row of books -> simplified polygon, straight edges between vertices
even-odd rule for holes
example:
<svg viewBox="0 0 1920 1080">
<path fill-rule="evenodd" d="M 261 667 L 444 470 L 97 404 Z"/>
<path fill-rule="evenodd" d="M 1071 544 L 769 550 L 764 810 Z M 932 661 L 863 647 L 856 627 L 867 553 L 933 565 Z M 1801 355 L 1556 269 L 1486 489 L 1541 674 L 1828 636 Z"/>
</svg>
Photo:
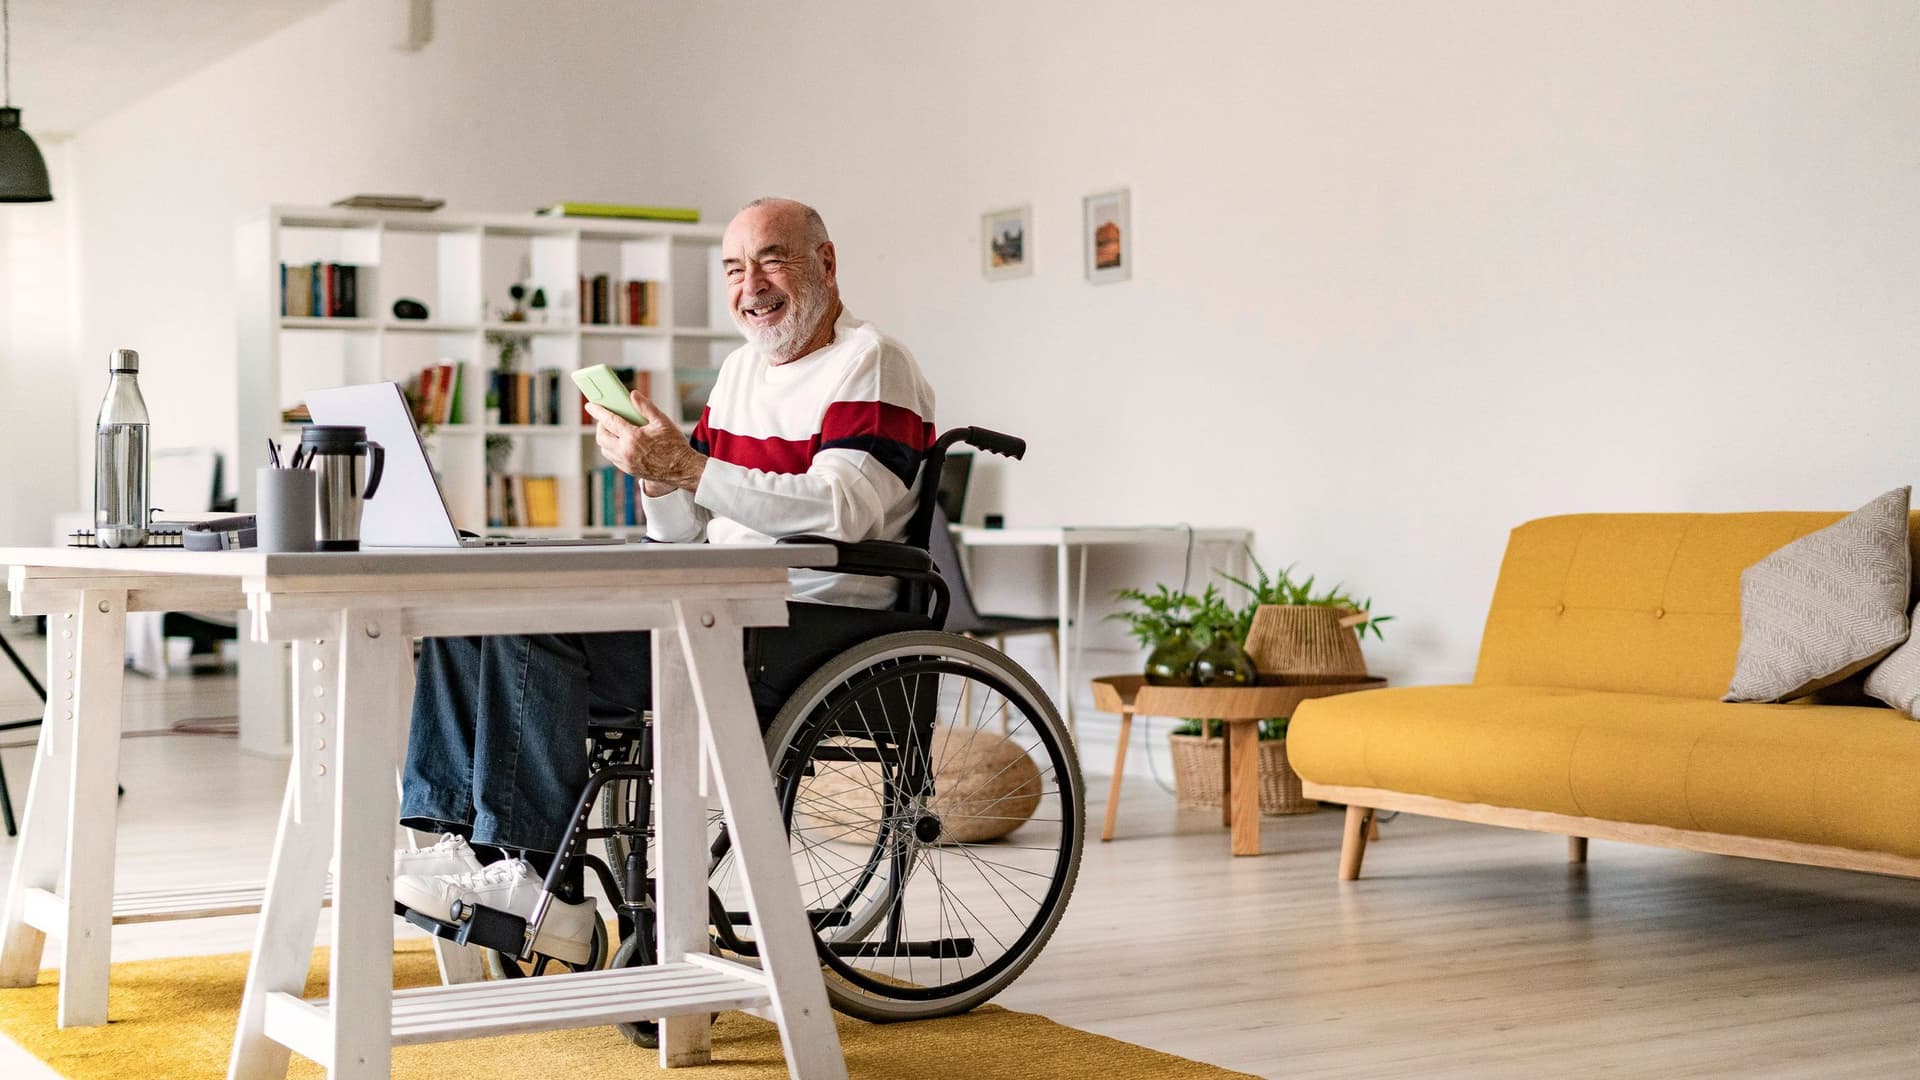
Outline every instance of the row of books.
<svg viewBox="0 0 1920 1080">
<path fill-rule="evenodd" d="M 644 523 L 639 483 L 631 476 L 608 464 L 586 473 L 587 499 L 587 527 L 592 528 L 621 527 L 636 527 Z"/>
<path fill-rule="evenodd" d="M 494 473 L 488 475 L 487 494 L 488 526 L 492 528 L 555 527 L 560 523 L 557 478 L 549 475 L 503 474 Z"/>
<path fill-rule="evenodd" d="M 536 371 L 492 372 L 490 398 L 498 407 L 497 422 L 503 424 L 558 426 L 561 422 L 561 383 L 563 368 L 547 367 Z"/>
<path fill-rule="evenodd" d="M 352 264 L 314 262 L 307 264 L 281 264 L 281 303 L 280 312 L 283 317 L 357 317 L 357 266 Z"/>
<path fill-rule="evenodd" d="M 462 406 L 461 394 L 465 364 L 458 361 L 445 360 L 416 373 L 405 389 L 416 423 L 426 427 L 459 422 L 466 414 Z"/>
<path fill-rule="evenodd" d="M 660 326 L 661 302 L 660 281 L 646 279 L 616 280 L 607 274 L 597 274 L 590 281 L 584 274 L 580 278 L 580 303 L 579 322 L 588 325 Z"/>
</svg>

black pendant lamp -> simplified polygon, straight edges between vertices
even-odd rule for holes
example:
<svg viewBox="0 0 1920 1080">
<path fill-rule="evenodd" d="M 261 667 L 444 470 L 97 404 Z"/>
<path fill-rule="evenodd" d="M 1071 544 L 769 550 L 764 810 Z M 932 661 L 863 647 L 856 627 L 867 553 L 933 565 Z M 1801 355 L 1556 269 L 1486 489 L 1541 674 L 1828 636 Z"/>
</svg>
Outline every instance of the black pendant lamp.
<svg viewBox="0 0 1920 1080">
<path fill-rule="evenodd" d="M 0 0 L 0 82 L 4 83 L 4 107 L 0 107 L 0 203 L 46 202 L 53 200 L 44 160 L 38 147 L 20 125 L 20 110 L 12 107 L 10 91 L 10 13 L 5 0 Z"/>
</svg>

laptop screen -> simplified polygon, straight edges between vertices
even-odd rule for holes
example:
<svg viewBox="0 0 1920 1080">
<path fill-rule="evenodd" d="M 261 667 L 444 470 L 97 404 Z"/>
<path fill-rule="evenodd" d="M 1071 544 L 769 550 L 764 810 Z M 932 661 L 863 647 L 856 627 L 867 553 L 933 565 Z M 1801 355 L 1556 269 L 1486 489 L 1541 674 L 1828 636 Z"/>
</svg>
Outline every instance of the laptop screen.
<svg viewBox="0 0 1920 1080">
<path fill-rule="evenodd" d="M 459 535 L 437 483 L 404 394 L 395 383 L 389 382 L 310 391 L 305 399 L 315 424 L 363 426 L 370 441 L 380 444 L 384 451 L 383 474 L 374 497 L 365 502 L 361 526 L 361 544 L 370 547 L 460 547 Z"/>
<path fill-rule="evenodd" d="M 969 452 L 949 453 L 945 458 L 936 500 L 950 522 L 957 523 L 961 522 L 974 455 Z"/>
</svg>

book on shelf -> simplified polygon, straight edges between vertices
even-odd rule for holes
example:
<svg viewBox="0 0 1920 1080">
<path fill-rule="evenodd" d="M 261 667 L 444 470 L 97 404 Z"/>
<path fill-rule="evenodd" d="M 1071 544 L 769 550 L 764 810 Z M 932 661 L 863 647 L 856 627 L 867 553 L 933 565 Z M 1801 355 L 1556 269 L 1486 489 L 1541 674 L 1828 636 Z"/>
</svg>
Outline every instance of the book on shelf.
<svg viewBox="0 0 1920 1080">
<path fill-rule="evenodd" d="M 284 317 L 331 317 L 358 318 L 358 267 L 353 264 L 312 262 L 305 264 L 281 264 L 281 293 L 280 314 Z"/>
<path fill-rule="evenodd" d="M 464 381 L 464 363 L 449 359 L 419 371 L 409 383 L 406 392 L 416 423 L 422 426 L 435 426 L 461 422 L 461 386 Z"/>
<path fill-rule="evenodd" d="M 587 513 L 588 526 L 595 528 L 632 528 L 644 524 L 640 487 L 634 478 L 611 465 L 604 465 L 586 473 Z"/>
<path fill-rule="evenodd" d="M 586 202 L 563 201 L 538 209 L 536 213 L 549 216 L 605 218 L 693 223 L 699 222 L 699 211 L 693 208 L 667 207 Z"/>
<path fill-rule="evenodd" d="M 533 372 L 503 372 L 496 370 L 490 374 L 491 399 L 497 404 L 497 423 L 507 425 L 557 426 L 562 422 L 560 409 L 562 368 L 546 367 Z M 490 417 L 496 406 L 490 406 Z"/>
<path fill-rule="evenodd" d="M 659 326 L 662 307 L 660 281 L 647 279 L 618 280 L 603 272 L 590 277 L 580 275 L 581 312 L 580 320 L 583 325 L 639 326 Z"/>
<path fill-rule="evenodd" d="M 358 194 L 335 201 L 332 205 L 340 208 L 416 211 L 433 211 L 444 205 L 445 200 L 437 198 L 409 195 L 375 194 Z"/>
<path fill-rule="evenodd" d="M 559 511 L 558 478 L 548 475 L 506 474 L 491 473 L 487 480 L 487 515 L 489 528 L 551 528 L 560 525 Z"/>
</svg>

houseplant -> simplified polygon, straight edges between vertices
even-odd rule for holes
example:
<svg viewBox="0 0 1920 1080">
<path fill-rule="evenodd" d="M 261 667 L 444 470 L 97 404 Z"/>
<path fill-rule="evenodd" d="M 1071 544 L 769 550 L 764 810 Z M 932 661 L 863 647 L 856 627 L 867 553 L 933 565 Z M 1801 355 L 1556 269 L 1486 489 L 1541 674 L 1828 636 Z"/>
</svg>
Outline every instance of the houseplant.
<svg viewBox="0 0 1920 1080">
<path fill-rule="evenodd" d="M 1269 662 L 1259 664 L 1260 675 L 1269 679 L 1299 674 L 1335 674 L 1337 670 L 1310 671 L 1285 663 L 1328 641 L 1350 640 L 1353 657 L 1359 654 L 1358 634 L 1383 636 L 1381 625 L 1393 617 L 1371 613 L 1371 598 L 1356 600 L 1341 586 L 1319 587 L 1315 576 L 1296 579 L 1292 565 L 1271 574 L 1249 550 L 1248 559 L 1254 571 L 1252 580 L 1220 575 L 1245 593 L 1244 603 L 1233 607 L 1214 585 L 1198 595 L 1156 584 L 1153 591 L 1122 589 L 1117 597 L 1134 605 L 1109 617 L 1125 621 L 1134 637 L 1150 650 L 1148 681 L 1164 686 L 1168 658 L 1179 656 L 1175 646 L 1185 641 L 1187 657 L 1197 656 L 1199 647 L 1217 637 L 1257 644 L 1248 638 L 1256 627 L 1301 622 L 1313 627 L 1324 621 L 1333 631 L 1307 629 L 1299 647 L 1262 649 Z M 1186 719 L 1170 733 L 1177 801 L 1183 807 L 1219 808 L 1222 797 L 1223 739 L 1206 720 Z M 1289 718 L 1278 717 L 1260 721 L 1260 799 L 1262 814 L 1310 813 L 1318 805 L 1302 798 L 1299 779 L 1287 762 L 1285 738 Z M 1363 659 L 1348 673 L 1364 674 Z"/>
</svg>

